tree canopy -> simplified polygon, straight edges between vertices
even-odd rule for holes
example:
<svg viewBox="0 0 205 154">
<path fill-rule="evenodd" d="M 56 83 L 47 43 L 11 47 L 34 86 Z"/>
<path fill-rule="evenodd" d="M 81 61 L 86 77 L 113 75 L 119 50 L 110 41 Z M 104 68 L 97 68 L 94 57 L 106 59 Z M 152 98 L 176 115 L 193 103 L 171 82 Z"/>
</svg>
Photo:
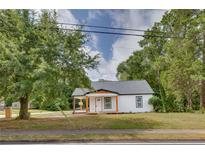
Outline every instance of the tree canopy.
<svg viewBox="0 0 205 154">
<path fill-rule="evenodd" d="M 205 94 L 204 90 L 205 84 L 204 85 L 205 75 L 205 47 L 205 10 L 172 10 L 166 12 L 160 22 L 154 24 L 154 26 L 145 33 L 148 34 L 157 34 L 163 37 L 153 37 L 145 36 L 144 39 L 139 42 L 142 49 L 139 51 L 135 51 L 133 55 L 126 61 L 121 63 L 118 67 L 117 72 L 118 70 L 117 77 L 120 79 L 146 79 L 150 84 L 154 90 L 156 95 L 161 99 L 162 105 L 160 111 L 180 111 L 177 108 L 172 106 L 180 104 L 184 106 L 184 110 L 192 110 L 195 102 L 199 105 L 199 96 L 201 96 L 201 106 L 205 107 Z"/>
<path fill-rule="evenodd" d="M 90 81 L 86 74 L 85 69 L 95 69 L 98 63 L 98 55 L 94 56 L 90 56 L 84 49 L 84 45 L 87 40 L 86 35 L 78 31 L 74 31 L 72 32 L 61 29 L 57 23 L 57 12 L 49 10 L 42 11 L 40 15 L 33 10 L 0 10 L 0 23 L 1 27 L 0 32 L 0 76 L 1 74 L 0 83 L 0 95 L 5 100 L 20 101 L 21 107 L 19 117 L 21 119 L 29 119 L 28 108 L 28 101 L 37 101 L 42 103 L 53 102 L 63 102 L 68 101 L 68 96 L 75 86 L 90 87 Z"/>
</svg>

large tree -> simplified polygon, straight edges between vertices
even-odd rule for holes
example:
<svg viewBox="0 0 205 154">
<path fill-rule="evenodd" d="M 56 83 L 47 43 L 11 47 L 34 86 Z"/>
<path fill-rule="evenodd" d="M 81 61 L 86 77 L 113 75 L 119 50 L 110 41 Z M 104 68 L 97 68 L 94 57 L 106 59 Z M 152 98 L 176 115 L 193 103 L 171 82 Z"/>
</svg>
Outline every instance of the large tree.
<svg viewBox="0 0 205 154">
<path fill-rule="evenodd" d="M 146 32 L 148 34 L 153 35 L 153 37 L 147 36 L 141 41 L 139 42 L 142 48 L 142 50 L 135 52 L 127 61 L 120 64 L 118 68 L 118 77 L 120 78 L 123 76 L 127 78 L 140 79 L 146 79 L 150 84 L 153 88 L 156 94 L 161 98 L 163 102 L 166 101 L 167 95 L 174 95 L 178 100 L 182 100 L 186 99 L 188 107 L 192 106 L 192 102 L 194 98 L 193 95 L 195 93 L 199 94 L 200 80 L 201 82 L 201 104 L 203 104 L 204 94 L 204 76 L 202 72 L 202 66 L 204 70 L 205 65 L 204 60 L 204 39 L 203 41 L 204 27 L 204 10 L 170 10 L 172 11 L 167 11 L 160 22 L 155 24 L 151 29 Z M 161 35 L 163 37 L 154 37 L 154 35 Z"/>
<path fill-rule="evenodd" d="M 201 62 L 202 63 L 201 76 L 197 78 L 200 79 L 201 83 L 200 98 L 200 100 L 201 108 L 205 109 L 205 10 L 198 10 L 196 14 L 192 17 L 191 24 L 194 26 L 189 30 L 188 35 L 189 33 L 189 38 L 196 44 L 195 49 L 196 52 L 198 56 L 198 58 Z"/>
<path fill-rule="evenodd" d="M 177 39 L 167 43 L 167 55 L 165 58 L 167 65 L 169 66 L 163 75 L 164 86 L 165 86 L 167 91 L 169 91 L 176 96 L 177 100 L 182 101 L 185 97 L 187 101 L 187 107 L 192 110 L 192 104 L 194 97 L 194 92 L 200 93 L 199 92 L 199 81 L 196 77 L 200 76 L 201 70 L 201 64 L 199 60 L 197 58 L 194 51 L 195 46 L 190 41 L 185 39 L 181 40 L 182 39 Z"/>
<path fill-rule="evenodd" d="M 29 119 L 28 106 L 28 102 L 32 100 L 40 101 L 44 103 L 51 101 L 67 101 L 68 99 L 67 94 L 70 88 L 77 85 L 82 86 L 89 86 L 89 80 L 85 72 L 85 68 L 90 69 L 97 67 L 97 55 L 93 57 L 89 56 L 84 50 L 83 46 L 87 39 L 85 35 L 80 32 L 71 32 L 63 30 L 57 25 L 57 12 L 44 10 L 40 15 L 35 13 L 33 10 L 1 10 L 0 14 L 1 24 L 0 36 L 1 40 L 0 45 L 0 71 L 1 75 L 0 82 L 0 96 L 7 100 L 19 101 L 21 105 L 19 116 L 20 119 Z"/>
<path fill-rule="evenodd" d="M 136 51 L 127 61 L 122 63 L 118 66 L 118 70 L 117 77 L 120 79 L 143 79 L 147 80 L 152 87 L 156 95 L 160 97 L 163 100 L 167 99 L 166 98 L 165 92 L 160 79 L 161 78 L 160 73 L 164 70 L 164 66 L 158 62 L 159 57 L 164 55 L 165 53 L 166 52 L 162 49 L 167 40 L 166 38 L 156 37 L 151 37 L 147 36 L 143 39 L 139 43 L 142 48 L 142 50 Z M 164 34 L 161 29 L 161 25 L 159 23 L 155 23 L 155 25 L 145 33 L 148 35 L 157 35 Z M 165 108 L 162 110 L 165 111 Z"/>
</svg>

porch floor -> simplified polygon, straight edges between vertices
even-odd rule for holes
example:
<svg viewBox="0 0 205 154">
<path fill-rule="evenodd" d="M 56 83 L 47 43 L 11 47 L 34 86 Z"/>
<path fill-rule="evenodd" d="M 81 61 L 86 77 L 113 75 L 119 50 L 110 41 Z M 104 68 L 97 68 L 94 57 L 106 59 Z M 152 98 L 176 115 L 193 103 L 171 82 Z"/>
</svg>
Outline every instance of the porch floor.
<svg viewBox="0 0 205 154">
<path fill-rule="evenodd" d="M 86 110 L 75 110 L 75 113 L 73 114 L 86 114 Z"/>
</svg>

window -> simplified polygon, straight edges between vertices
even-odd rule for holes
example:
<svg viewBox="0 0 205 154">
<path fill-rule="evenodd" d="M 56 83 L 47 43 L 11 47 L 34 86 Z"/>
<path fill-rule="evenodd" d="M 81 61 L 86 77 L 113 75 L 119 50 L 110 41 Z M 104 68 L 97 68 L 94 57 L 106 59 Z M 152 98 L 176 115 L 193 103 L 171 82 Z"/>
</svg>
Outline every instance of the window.
<svg viewBox="0 0 205 154">
<path fill-rule="evenodd" d="M 104 109 L 112 109 L 112 104 L 111 97 L 104 97 Z"/>
<path fill-rule="evenodd" d="M 142 96 L 136 96 L 136 108 L 143 108 L 143 101 Z"/>
</svg>

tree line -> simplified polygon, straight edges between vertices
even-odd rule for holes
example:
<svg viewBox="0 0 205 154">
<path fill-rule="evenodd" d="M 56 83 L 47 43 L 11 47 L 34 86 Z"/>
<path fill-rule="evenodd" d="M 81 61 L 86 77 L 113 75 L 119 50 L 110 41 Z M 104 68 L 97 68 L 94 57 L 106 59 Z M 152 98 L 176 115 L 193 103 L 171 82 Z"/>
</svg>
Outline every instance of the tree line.
<svg viewBox="0 0 205 154">
<path fill-rule="evenodd" d="M 160 22 L 155 23 L 153 27 L 144 34 L 159 34 L 163 36 L 174 36 L 170 38 L 162 37 L 151 37 L 145 36 L 144 39 L 139 42 L 141 49 L 134 52 L 132 56 L 127 60 L 119 64 L 117 71 L 117 75 L 118 79 L 123 80 L 146 79 L 154 90 L 155 96 L 150 101 L 154 106 L 155 110 L 159 112 L 176 112 L 197 110 L 201 108 L 203 110 L 205 106 L 205 10 L 170 10 L 164 14 Z"/>
</svg>

